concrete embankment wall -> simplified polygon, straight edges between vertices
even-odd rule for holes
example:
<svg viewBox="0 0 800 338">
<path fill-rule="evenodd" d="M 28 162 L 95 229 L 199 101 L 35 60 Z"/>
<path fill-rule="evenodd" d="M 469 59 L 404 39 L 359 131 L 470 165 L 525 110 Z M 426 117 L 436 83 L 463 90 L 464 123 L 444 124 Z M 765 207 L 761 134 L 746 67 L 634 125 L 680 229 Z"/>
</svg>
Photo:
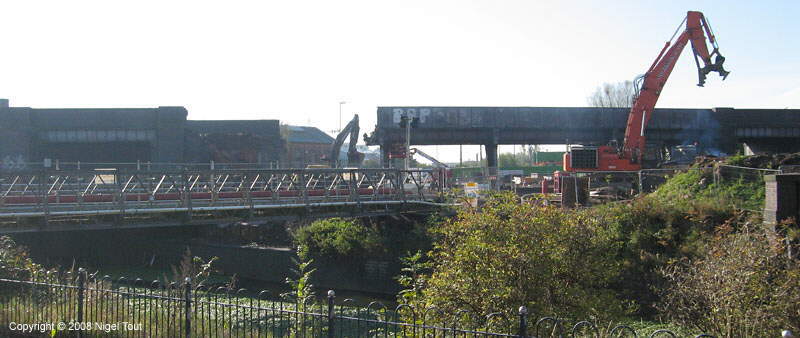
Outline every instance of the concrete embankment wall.
<svg viewBox="0 0 800 338">
<path fill-rule="evenodd" d="M 270 282 L 283 283 L 287 278 L 297 278 L 292 269 L 296 270 L 297 255 L 293 250 L 277 248 L 256 248 L 197 244 L 191 246 L 193 254 L 202 257 L 219 257 L 219 261 L 214 265 L 228 275 L 235 273 L 240 277 Z M 360 291 L 372 293 L 395 294 L 399 289 L 393 277 L 399 273 L 399 266 L 386 261 L 355 259 L 351 261 L 327 262 L 314 262 L 311 266 L 317 270 L 312 275 L 312 283 L 319 288 Z"/>
<path fill-rule="evenodd" d="M 195 240 L 197 234 L 193 230 L 169 228 L 148 229 L 28 233 L 11 236 L 19 243 L 28 247 L 32 257 L 36 261 L 49 266 L 58 265 L 68 268 L 75 262 L 76 266 L 89 266 L 99 268 L 114 266 L 137 268 L 152 265 L 165 268 L 178 264 L 187 247 L 191 250 L 192 255 L 207 260 L 215 256 L 219 258 L 213 266 L 228 276 L 235 274 L 241 278 L 278 283 L 283 283 L 288 278 L 298 277 L 291 271 L 297 269 L 297 255 L 293 250 L 285 248 L 262 248 L 206 243 Z M 363 259 L 354 256 L 353 260 L 330 262 L 313 262 L 312 267 L 316 269 L 311 282 L 318 288 L 388 294 L 395 294 L 399 288 L 394 278 L 399 272 L 399 265 L 388 261 Z"/>
</svg>

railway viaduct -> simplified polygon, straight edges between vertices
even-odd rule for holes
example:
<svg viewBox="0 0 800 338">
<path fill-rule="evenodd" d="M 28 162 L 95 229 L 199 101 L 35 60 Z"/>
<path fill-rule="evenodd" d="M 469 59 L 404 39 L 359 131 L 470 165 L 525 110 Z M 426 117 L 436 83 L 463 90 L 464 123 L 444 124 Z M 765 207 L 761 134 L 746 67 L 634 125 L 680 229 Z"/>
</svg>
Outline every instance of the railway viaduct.
<svg viewBox="0 0 800 338">
<path fill-rule="evenodd" d="M 381 146 L 384 164 L 388 164 L 388 149 L 394 144 L 404 144 L 406 131 L 401 126 L 401 117 L 408 116 L 418 119 L 411 131 L 410 143 L 414 145 L 443 145 L 468 144 L 485 146 L 489 167 L 496 167 L 498 144 L 605 144 L 613 139 L 622 141 L 629 109 L 622 108 L 572 107 L 449 107 L 397 106 L 393 107 L 377 107 L 377 126 L 372 134 L 365 137 L 368 144 Z M 645 132 L 653 149 L 662 149 L 666 147 L 697 142 L 702 148 L 718 150 L 727 153 L 735 153 L 743 146 L 750 152 L 800 152 L 800 109 L 740 109 L 732 108 L 688 109 L 658 108 L 655 112 Z"/>
</svg>

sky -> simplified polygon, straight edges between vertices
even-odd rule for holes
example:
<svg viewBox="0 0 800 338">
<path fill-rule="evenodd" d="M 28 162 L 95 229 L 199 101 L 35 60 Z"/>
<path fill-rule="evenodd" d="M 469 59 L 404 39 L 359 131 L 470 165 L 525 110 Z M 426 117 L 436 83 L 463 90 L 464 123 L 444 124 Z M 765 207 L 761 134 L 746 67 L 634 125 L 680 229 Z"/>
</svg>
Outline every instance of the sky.
<svg viewBox="0 0 800 338">
<path fill-rule="evenodd" d="M 800 10 L 800 1 L 447 1 L 345 1 L 13 1 L 0 2 L 2 41 L 0 56 L 0 98 L 9 98 L 11 105 L 50 108 L 185 106 L 191 119 L 279 119 L 283 123 L 315 126 L 327 132 L 339 129 L 339 102 L 344 101 L 342 125 L 358 112 L 364 133 L 374 130 L 377 106 L 587 106 L 587 97 L 602 83 L 630 80 L 646 70 L 689 10 L 700 10 L 708 17 L 731 75 L 723 83 L 714 73 L 703 88 L 697 87 L 696 68 L 687 47 L 660 97 L 658 107 L 691 108 L 729 107 L 746 108 L 800 108 L 800 23 L 795 19 Z M 458 146 L 424 147 L 426 151 L 446 161 L 458 160 Z M 474 158 L 477 147 L 465 147 L 464 158 Z"/>
</svg>

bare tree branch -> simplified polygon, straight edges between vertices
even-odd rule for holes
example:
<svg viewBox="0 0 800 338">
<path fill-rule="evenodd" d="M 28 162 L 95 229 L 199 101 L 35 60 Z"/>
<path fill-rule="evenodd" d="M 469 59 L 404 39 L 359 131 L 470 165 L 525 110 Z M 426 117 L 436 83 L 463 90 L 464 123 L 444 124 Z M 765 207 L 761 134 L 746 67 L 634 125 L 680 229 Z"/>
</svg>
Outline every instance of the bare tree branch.
<svg viewBox="0 0 800 338">
<path fill-rule="evenodd" d="M 624 81 L 615 84 L 605 83 L 601 86 L 597 88 L 593 94 L 587 98 L 587 101 L 590 106 L 599 107 L 608 107 L 627 108 L 631 107 L 635 93 L 634 85 L 632 81 Z"/>
</svg>

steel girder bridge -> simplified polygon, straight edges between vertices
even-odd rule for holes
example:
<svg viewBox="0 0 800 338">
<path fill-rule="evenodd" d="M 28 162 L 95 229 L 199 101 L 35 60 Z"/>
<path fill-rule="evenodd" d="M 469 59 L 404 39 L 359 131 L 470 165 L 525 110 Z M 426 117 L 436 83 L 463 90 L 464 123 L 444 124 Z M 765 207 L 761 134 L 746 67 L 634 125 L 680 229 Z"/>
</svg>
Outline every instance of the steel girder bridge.
<svg viewBox="0 0 800 338">
<path fill-rule="evenodd" d="M 153 171 L 113 169 L 67 170 L 32 170 L 0 172 L 0 233 L 154 227 L 166 226 L 223 224 L 227 222 L 245 222 L 343 216 L 360 217 L 414 211 L 428 211 L 443 205 L 435 202 L 441 197 L 443 187 L 436 170 L 358 169 L 237 169 L 215 170 L 173 170 Z"/>
</svg>

